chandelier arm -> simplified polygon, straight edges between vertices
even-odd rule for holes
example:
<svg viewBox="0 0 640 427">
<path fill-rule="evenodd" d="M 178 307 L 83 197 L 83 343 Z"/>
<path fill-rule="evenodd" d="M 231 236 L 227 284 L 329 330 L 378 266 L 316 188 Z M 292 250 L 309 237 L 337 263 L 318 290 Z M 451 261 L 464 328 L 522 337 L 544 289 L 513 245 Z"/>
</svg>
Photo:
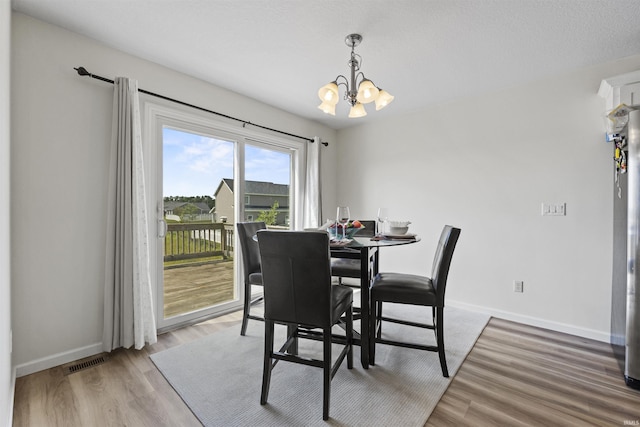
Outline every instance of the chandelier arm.
<svg viewBox="0 0 640 427">
<path fill-rule="evenodd" d="M 338 75 L 334 81 L 335 82 L 337 86 L 342 86 L 341 85 L 345 87 L 345 91 L 344 100 L 346 100 L 352 104 L 353 106 L 353 104 L 349 95 L 350 90 L 349 81 L 344 75 Z M 344 81 L 340 81 L 341 78 Z"/>
<path fill-rule="evenodd" d="M 346 87 L 347 91 L 349 90 L 348 81 L 348 79 L 343 75 L 338 75 L 334 80 L 338 86 L 343 85 Z M 341 78 L 345 81 L 339 81 L 339 80 Z"/>
<path fill-rule="evenodd" d="M 357 72 L 356 78 L 356 82 L 360 76 L 361 77 L 360 84 L 363 80 L 367 79 L 366 78 L 363 72 L 359 72 L 358 74 Z M 359 82 L 358 85 L 359 87 Z"/>
</svg>

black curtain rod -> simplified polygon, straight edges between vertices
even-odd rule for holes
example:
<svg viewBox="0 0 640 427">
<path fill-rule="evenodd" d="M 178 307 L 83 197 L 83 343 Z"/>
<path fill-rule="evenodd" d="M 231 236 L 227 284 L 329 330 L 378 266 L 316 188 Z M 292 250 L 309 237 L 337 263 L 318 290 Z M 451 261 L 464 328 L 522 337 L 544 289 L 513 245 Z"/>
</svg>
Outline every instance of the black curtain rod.
<svg viewBox="0 0 640 427">
<path fill-rule="evenodd" d="M 308 141 L 314 144 L 314 139 L 300 136 L 253 123 L 201 107 L 168 97 L 138 88 L 138 91 L 142 93 L 156 97 L 179 104 L 213 114 L 235 121 L 242 122 L 244 128 L 247 124 L 259 128 Z M 114 84 L 114 81 L 100 76 L 89 73 L 83 66 L 74 68 L 80 76 L 86 76 L 109 83 Z M 321 142 L 321 145 L 328 146 L 328 142 Z"/>
</svg>

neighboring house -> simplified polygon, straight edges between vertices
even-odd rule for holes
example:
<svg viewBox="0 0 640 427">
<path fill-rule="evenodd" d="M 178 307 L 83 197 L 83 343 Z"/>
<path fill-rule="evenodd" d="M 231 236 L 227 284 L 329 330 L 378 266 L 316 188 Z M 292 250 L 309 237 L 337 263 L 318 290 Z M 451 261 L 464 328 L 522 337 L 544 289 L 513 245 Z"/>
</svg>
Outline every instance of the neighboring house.
<svg viewBox="0 0 640 427">
<path fill-rule="evenodd" d="M 164 214 L 165 218 L 171 215 L 179 216 L 184 220 L 185 213 L 189 215 L 189 219 L 194 220 L 206 220 L 213 219 L 210 213 L 211 210 L 207 204 L 203 202 L 193 202 L 171 201 L 164 201 Z"/>
<path fill-rule="evenodd" d="M 274 202 L 278 202 L 276 225 L 289 225 L 289 185 L 257 181 L 245 181 L 246 185 L 244 199 L 244 221 L 256 221 L 261 212 L 270 210 Z M 216 202 L 215 217 L 215 222 L 232 222 L 234 217 L 234 179 L 223 178 L 220 183 L 214 194 Z"/>
</svg>

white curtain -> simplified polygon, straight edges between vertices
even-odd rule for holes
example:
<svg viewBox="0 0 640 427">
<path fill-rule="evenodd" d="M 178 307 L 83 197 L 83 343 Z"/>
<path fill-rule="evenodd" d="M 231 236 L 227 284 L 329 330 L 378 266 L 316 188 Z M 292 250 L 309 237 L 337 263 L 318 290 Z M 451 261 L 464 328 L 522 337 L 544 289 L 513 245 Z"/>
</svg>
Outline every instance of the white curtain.
<svg viewBox="0 0 640 427">
<path fill-rule="evenodd" d="M 307 145 L 307 153 L 305 185 L 303 197 L 303 228 L 317 228 L 322 224 L 321 197 L 320 162 L 321 155 L 320 154 L 321 141 L 319 137 L 315 137 L 314 142 Z"/>
<path fill-rule="evenodd" d="M 113 121 L 108 200 L 107 227 L 107 251 L 105 271 L 105 309 L 104 316 L 103 349 L 109 351 L 120 347 L 141 349 L 146 343 L 153 344 L 157 339 L 150 275 L 149 250 L 140 115 L 137 80 L 119 77 L 114 83 Z"/>
</svg>

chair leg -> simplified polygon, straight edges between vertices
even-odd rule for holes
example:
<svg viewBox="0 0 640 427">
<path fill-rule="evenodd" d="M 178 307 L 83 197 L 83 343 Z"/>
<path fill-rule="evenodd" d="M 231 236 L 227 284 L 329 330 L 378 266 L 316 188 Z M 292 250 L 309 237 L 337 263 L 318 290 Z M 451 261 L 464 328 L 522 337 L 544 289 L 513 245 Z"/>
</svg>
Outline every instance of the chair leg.
<svg viewBox="0 0 640 427">
<path fill-rule="evenodd" d="M 299 344 L 297 333 L 298 325 L 296 324 L 287 324 L 287 337 L 294 337 L 293 343 L 288 347 L 287 352 L 289 354 L 293 355 L 297 355 L 298 353 L 298 342 Z"/>
<path fill-rule="evenodd" d="M 375 326 L 378 328 L 377 333 L 377 338 L 381 338 L 382 320 L 381 321 L 382 313 L 382 301 L 378 301 L 377 304 L 376 310 L 378 314 L 377 314 L 379 321 L 379 323 Z"/>
<path fill-rule="evenodd" d="M 265 320 L 265 330 L 264 351 L 263 370 L 262 389 L 261 393 L 260 404 L 263 405 L 267 403 L 271 376 L 272 367 L 271 356 L 273 351 L 274 337 L 274 322 Z"/>
<path fill-rule="evenodd" d="M 248 317 L 250 313 L 251 297 L 251 285 L 245 284 L 244 301 L 243 318 L 241 328 L 241 336 L 245 336 L 248 323 Z"/>
<path fill-rule="evenodd" d="M 332 368 L 331 351 L 332 339 L 331 332 L 331 328 L 323 329 L 323 345 L 324 349 L 323 366 L 323 376 L 324 380 L 323 387 L 323 420 L 328 420 L 329 416 L 330 393 L 331 373 Z"/>
<path fill-rule="evenodd" d="M 443 307 L 437 307 L 435 311 L 436 311 L 435 321 L 436 323 L 436 327 L 435 331 L 439 357 L 442 371 L 444 377 L 449 377 L 447 365 L 446 360 L 444 343 L 443 326 Z"/>
<path fill-rule="evenodd" d="M 351 305 L 346 313 L 346 333 L 347 345 L 349 346 L 347 356 L 347 368 L 352 370 L 353 366 L 353 309 Z"/>
<path fill-rule="evenodd" d="M 370 344 L 369 348 L 370 360 L 370 365 L 375 367 L 375 359 L 376 337 L 376 329 L 378 324 L 379 310 L 379 306 L 377 301 L 371 301 L 372 312 L 370 315 L 369 321 L 370 327 L 369 326 Z"/>
</svg>

